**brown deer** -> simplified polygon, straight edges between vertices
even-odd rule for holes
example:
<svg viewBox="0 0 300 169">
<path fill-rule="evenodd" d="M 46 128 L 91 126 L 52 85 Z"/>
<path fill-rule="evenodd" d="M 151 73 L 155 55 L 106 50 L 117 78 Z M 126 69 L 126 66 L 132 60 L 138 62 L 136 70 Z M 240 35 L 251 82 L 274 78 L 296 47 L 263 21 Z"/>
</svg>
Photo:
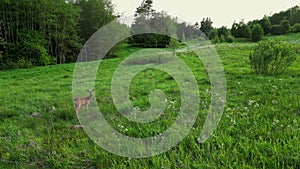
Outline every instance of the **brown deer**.
<svg viewBox="0 0 300 169">
<path fill-rule="evenodd" d="M 85 105 L 88 112 L 88 107 L 91 100 L 94 95 L 94 89 L 90 91 L 89 90 L 90 95 L 86 97 L 79 98 L 75 98 L 74 100 L 75 108 L 75 112 L 77 115 L 79 108 L 80 110 L 80 107 Z"/>
</svg>

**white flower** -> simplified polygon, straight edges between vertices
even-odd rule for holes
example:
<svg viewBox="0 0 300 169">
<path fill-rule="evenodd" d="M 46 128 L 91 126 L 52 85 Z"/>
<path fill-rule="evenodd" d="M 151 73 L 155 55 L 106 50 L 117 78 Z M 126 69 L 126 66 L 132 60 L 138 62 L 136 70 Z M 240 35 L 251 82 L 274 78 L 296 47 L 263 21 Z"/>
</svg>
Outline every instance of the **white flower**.
<svg viewBox="0 0 300 169">
<path fill-rule="evenodd" d="M 256 102 L 253 100 L 249 100 L 248 103 L 248 105 L 251 105 Z"/>
</svg>

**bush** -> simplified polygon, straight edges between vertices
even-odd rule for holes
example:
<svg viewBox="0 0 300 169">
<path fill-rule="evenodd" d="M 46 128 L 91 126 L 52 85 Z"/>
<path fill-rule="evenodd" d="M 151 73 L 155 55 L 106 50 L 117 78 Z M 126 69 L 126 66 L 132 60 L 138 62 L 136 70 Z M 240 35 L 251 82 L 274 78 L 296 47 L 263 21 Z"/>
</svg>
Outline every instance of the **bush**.
<svg viewBox="0 0 300 169">
<path fill-rule="evenodd" d="M 222 34 L 219 39 L 220 40 L 220 44 L 221 43 L 225 42 L 225 36 Z"/>
<path fill-rule="evenodd" d="M 234 42 L 234 37 L 230 34 L 231 35 L 226 36 L 225 40 L 227 41 L 225 42 L 232 43 Z"/>
<path fill-rule="evenodd" d="M 9 51 L 7 55 L 6 56 L 7 64 L 9 65 L 9 69 L 14 68 L 28 68 L 34 66 L 42 66 L 52 64 L 54 63 L 55 59 L 48 54 L 46 49 L 45 46 L 46 43 L 39 32 L 35 31 L 29 31 L 21 30 L 18 34 L 19 39 L 18 42 L 14 43 L 7 44 L 8 51 Z"/>
<path fill-rule="evenodd" d="M 281 25 L 273 25 L 271 29 L 271 34 L 274 35 L 283 35 L 285 31 L 283 26 Z"/>
<path fill-rule="evenodd" d="M 269 75 L 278 75 L 284 72 L 292 63 L 296 58 L 296 49 L 293 45 L 283 41 L 270 39 L 270 40 L 261 41 L 261 42 L 256 45 L 255 49 L 251 52 L 249 56 L 251 67 L 254 72 L 258 74 Z"/>
<path fill-rule="evenodd" d="M 211 40 L 211 43 L 214 44 L 220 43 L 220 40 L 218 36 L 217 36 Z"/>
<path fill-rule="evenodd" d="M 218 32 L 217 29 L 213 29 L 209 32 L 208 36 L 209 40 L 211 40 L 217 37 L 218 36 Z"/>
<path fill-rule="evenodd" d="M 282 20 L 280 24 L 283 28 L 284 34 L 288 33 L 290 30 L 290 24 L 288 20 L 283 20 L 283 22 Z"/>
<path fill-rule="evenodd" d="M 263 28 L 264 34 L 265 35 L 269 34 L 271 30 L 271 23 L 268 17 L 266 16 L 264 16 L 263 19 L 259 20 L 258 22 L 261 26 Z"/>
<path fill-rule="evenodd" d="M 300 31 L 300 23 L 296 23 L 296 24 L 292 26 L 291 31 L 291 32 L 295 33 L 299 33 Z"/>
<path fill-rule="evenodd" d="M 263 30 L 260 24 L 255 24 L 252 29 L 251 32 L 251 41 L 256 42 L 261 41 L 264 35 L 264 34 Z"/>
<path fill-rule="evenodd" d="M 249 38 L 250 36 L 251 31 L 249 26 L 246 24 L 242 22 L 238 23 L 235 23 L 232 25 L 231 32 L 234 37 L 243 38 Z"/>
</svg>

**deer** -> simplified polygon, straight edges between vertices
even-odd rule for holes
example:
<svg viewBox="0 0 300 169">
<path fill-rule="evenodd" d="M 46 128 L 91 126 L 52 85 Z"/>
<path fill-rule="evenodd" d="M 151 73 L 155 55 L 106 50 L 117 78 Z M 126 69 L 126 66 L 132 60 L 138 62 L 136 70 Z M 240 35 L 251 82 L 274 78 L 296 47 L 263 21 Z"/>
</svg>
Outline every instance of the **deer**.
<svg viewBox="0 0 300 169">
<path fill-rule="evenodd" d="M 88 107 L 91 100 L 94 95 L 94 89 L 90 91 L 89 90 L 90 95 L 86 97 L 78 97 L 74 99 L 75 110 L 74 110 L 76 114 L 77 114 L 80 108 L 80 107 L 85 105 L 86 107 L 87 113 L 88 111 Z"/>
</svg>

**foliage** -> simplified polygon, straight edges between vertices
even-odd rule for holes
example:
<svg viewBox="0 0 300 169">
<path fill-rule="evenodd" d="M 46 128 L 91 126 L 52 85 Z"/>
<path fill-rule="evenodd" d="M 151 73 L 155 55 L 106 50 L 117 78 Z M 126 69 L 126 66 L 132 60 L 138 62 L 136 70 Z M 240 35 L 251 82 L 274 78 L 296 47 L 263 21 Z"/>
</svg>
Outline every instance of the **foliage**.
<svg viewBox="0 0 300 169">
<path fill-rule="evenodd" d="M 289 9 L 289 11 L 290 17 L 288 18 L 291 25 L 296 25 L 294 24 L 300 23 L 300 10 L 299 6 L 296 6 Z"/>
<path fill-rule="evenodd" d="M 299 33 L 300 31 L 300 23 L 297 23 L 291 27 L 291 32 L 295 33 Z"/>
<path fill-rule="evenodd" d="M 278 13 L 276 13 L 269 17 L 269 19 L 271 23 L 271 25 L 279 25 L 283 20 L 287 20 L 289 21 L 291 25 L 293 25 L 297 23 L 300 23 L 300 10 L 299 6 L 295 6 L 285 11 L 282 11 Z"/>
<path fill-rule="evenodd" d="M 197 38 L 197 37 L 202 34 L 201 33 L 199 29 L 198 30 L 197 26 L 189 24 L 185 22 L 179 23 L 178 22 L 174 20 L 176 25 L 176 29 L 177 29 L 176 33 L 179 40 L 184 42 L 185 41 L 186 41 Z"/>
<path fill-rule="evenodd" d="M 271 30 L 271 34 L 274 35 L 281 35 L 285 34 L 285 30 L 283 26 L 281 25 L 273 25 Z"/>
<path fill-rule="evenodd" d="M 218 43 L 226 42 L 231 43 L 233 42 L 235 38 L 231 35 L 231 31 L 225 27 L 222 27 L 218 29 L 213 29 L 209 32 L 208 37 L 212 42 L 213 44 Z"/>
<path fill-rule="evenodd" d="M 212 44 L 216 44 L 220 43 L 220 40 L 218 36 L 215 36 L 211 41 Z"/>
<path fill-rule="evenodd" d="M 254 72 L 258 74 L 269 75 L 276 75 L 281 74 L 295 61 L 296 57 L 296 51 L 295 47 L 287 42 L 276 39 L 271 39 L 260 42 L 256 45 L 254 51 L 251 52 L 249 56 L 250 60 L 251 67 Z"/>
<path fill-rule="evenodd" d="M 136 15 L 136 17 L 142 14 L 147 16 L 150 17 L 155 13 L 155 10 L 153 8 L 153 1 L 151 0 L 146 0 L 145 3 L 140 6 L 136 9 L 135 17 Z"/>
<path fill-rule="evenodd" d="M 81 10 L 80 13 L 80 36 L 83 42 L 85 42 L 100 28 L 106 24 L 110 22 L 116 18 L 113 14 L 114 12 L 113 7 L 110 1 L 104 0 L 80 0 L 78 4 L 79 5 Z"/>
<path fill-rule="evenodd" d="M 258 23 L 259 24 L 260 24 L 263 30 L 264 34 L 265 35 L 269 34 L 271 30 L 272 26 L 270 21 L 268 17 L 266 16 L 264 16 L 263 19 L 259 20 Z"/>
<path fill-rule="evenodd" d="M 288 33 L 290 30 L 290 24 L 288 20 L 284 20 L 282 21 L 281 21 L 280 25 L 282 26 L 284 34 Z"/>
<path fill-rule="evenodd" d="M 203 21 L 202 19 L 200 26 L 201 24 L 200 29 L 206 36 L 208 36 L 209 32 L 213 29 L 212 25 L 213 23 L 210 18 L 206 17 L 208 18 L 203 18 Z"/>
<path fill-rule="evenodd" d="M 288 13 L 285 11 L 281 11 L 281 12 L 273 14 L 273 15 L 269 17 L 269 19 L 271 23 L 271 25 L 279 25 L 281 21 L 287 19 Z"/>
<path fill-rule="evenodd" d="M 225 37 L 225 41 L 229 43 L 233 43 L 235 38 L 230 34 Z"/>
<path fill-rule="evenodd" d="M 238 23 L 235 23 L 232 25 L 231 32 L 234 37 L 243 38 L 249 38 L 251 33 L 250 27 L 242 21 Z"/>
<path fill-rule="evenodd" d="M 29 67 L 23 65 L 36 66 L 40 66 L 50 64 L 61 64 L 76 61 L 77 56 L 82 45 L 95 31 L 108 22 L 115 18 L 110 0 L 68 0 L 70 1 L 58 0 L 53 1 L 51 0 L 24 0 L 20 1 L 6 0 L 0 3 L 1 15 L 0 13 L 1 29 L 1 33 L 5 44 L 1 46 L 1 51 L 4 53 L 1 62 L 6 62 L 0 68 L 1 69 L 23 67 Z"/>
<path fill-rule="evenodd" d="M 21 59 L 26 62 L 32 62 L 33 65 L 42 65 L 54 63 L 50 61 L 56 60 L 59 63 L 65 63 L 67 59 L 69 61 L 73 60 L 65 57 L 72 57 L 77 54 L 79 47 L 79 37 L 77 33 L 77 23 L 79 8 L 72 3 L 67 3 L 64 1 L 59 1 L 55 2 L 47 0 L 38 0 L 34 1 L 28 0 L 22 1 L 6 1 L 1 3 L 0 7 L 3 12 L 1 16 L 4 23 L 2 32 L 6 44 L 4 47 L 4 54 L 7 60 L 16 63 L 18 62 L 17 58 Z M 25 52 L 30 50 L 36 47 L 35 52 L 32 51 L 27 53 Z M 32 58 L 45 58 L 39 61 Z M 21 52 L 23 52 L 24 56 L 20 56 Z M 24 35 L 27 38 L 25 43 Z M 52 56 L 49 60 L 48 56 Z M 38 36 L 37 34 L 33 32 L 38 32 Z M 33 37 L 29 35 L 34 34 Z"/>
<path fill-rule="evenodd" d="M 171 48 L 173 56 L 177 55 L 176 54 L 176 50 L 180 45 L 180 44 L 177 39 L 173 38 L 172 37 L 169 43 L 168 47 Z"/>
<path fill-rule="evenodd" d="M 217 29 L 213 29 L 209 32 L 208 37 L 210 40 L 211 40 L 218 36 L 218 33 Z"/>
<path fill-rule="evenodd" d="M 151 9 L 152 5 L 147 3 L 152 3 L 152 1 L 146 1 L 146 3 L 142 6 L 137 8 L 136 17 L 134 22 L 131 26 L 131 31 L 133 35 L 130 41 L 130 43 L 136 46 L 138 46 L 148 48 L 165 48 L 170 42 L 170 36 L 178 34 L 176 29 L 177 29 L 175 20 L 170 17 L 166 12 L 156 12 L 155 13 L 153 9 Z M 155 33 L 149 33 L 151 32 L 157 32 Z M 148 33 L 143 33 L 145 32 L 150 32 Z"/>
<path fill-rule="evenodd" d="M 260 39 L 261 41 L 264 35 L 263 29 L 260 24 L 255 24 L 252 29 L 251 32 L 251 41 L 256 42 L 260 41 Z"/>
<path fill-rule="evenodd" d="M 228 28 L 224 26 L 223 26 L 219 28 L 218 27 L 217 31 L 219 38 L 222 34 L 225 38 L 228 34 L 231 34 L 230 30 Z"/>
<path fill-rule="evenodd" d="M 222 34 L 223 35 L 219 36 L 220 43 L 226 42 L 225 41 L 225 36 Z"/>
</svg>

